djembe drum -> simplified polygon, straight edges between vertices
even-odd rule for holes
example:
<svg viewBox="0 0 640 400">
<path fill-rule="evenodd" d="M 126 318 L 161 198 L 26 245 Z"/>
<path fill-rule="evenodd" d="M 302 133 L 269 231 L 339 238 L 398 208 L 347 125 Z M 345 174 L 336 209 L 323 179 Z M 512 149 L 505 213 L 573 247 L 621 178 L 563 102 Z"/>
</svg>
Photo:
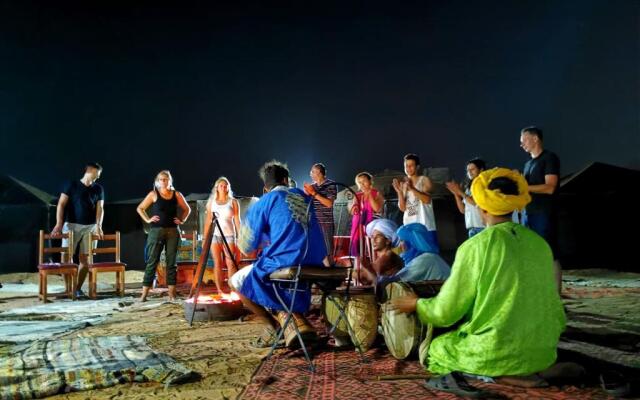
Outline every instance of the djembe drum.
<svg viewBox="0 0 640 400">
<path fill-rule="evenodd" d="M 412 283 L 402 282 L 393 282 L 386 285 L 383 289 L 381 311 L 382 311 L 381 322 L 385 342 L 391 354 L 398 359 L 406 359 L 420 347 L 420 360 L 428 354 L 428 348 L 433 337 L 433 325 L 423 326 L 415 313 L 401 313 L 390 309 L 389 304 L 391 300 L 409 295 L 414 293 L 421 298 L 427 298 L 436 296 L 444 281 L 421 281 Z"/>
<path fill-rule="evenodd" d="M 345 302 L 346 293 L 345 289 L 341 288 L 324 295 L 322 302 L 322 308 L 325 319 L 327 323 L 331 328 L 335 327 L 333 334 L 337 344 L 346 342 L 350 338 L 352 343 L 362 351 L 367 351 L 373 344 L 377 335 L 378 315 L 378 307 L 375 298 L 374 292 L 372 287 L 357 287 L 349 289 L 349 301 Z M 337 323 L 339 317 L 339 313 L 334 301 L 345 309 L 347 319 L 353 331 L 352 334 L 348 332 L 347 324 L 342 320 Z M 326 299 L 329 294 L 333 300 Z"/>
</svg>

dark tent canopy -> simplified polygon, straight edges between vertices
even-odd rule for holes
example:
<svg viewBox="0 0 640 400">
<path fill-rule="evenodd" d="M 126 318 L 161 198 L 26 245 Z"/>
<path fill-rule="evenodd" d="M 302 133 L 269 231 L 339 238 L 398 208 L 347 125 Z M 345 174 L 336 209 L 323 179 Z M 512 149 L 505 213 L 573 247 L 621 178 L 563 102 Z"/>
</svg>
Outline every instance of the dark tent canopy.
<svg viewBox="0 0 640 400">
<path fill-rule="evenodd" d="M 10 176 L 0 174 L 0 269 L 1 273 L 36 271 L 37 264 L 38 238 L 38 231 L 42 229 L 49 230 L 55 223 L 55 197 L 43 191 Z"/>
<path fill-rule="evenodd" d="M 596 267 L 632 271 L 638 271 L 638 256 L 636 252 L 636 236 L 633 232 L 640 226 L 640 215 L 635 209 L 635 204 L 638 200 L 640 181 L 640 171 L 597 162 L 594 162 L 577 172 L 562 179 L 559 194 L 559 222 L 558 226 L 559 256 L 564 268 L 589 268 Z"/>
</svg>

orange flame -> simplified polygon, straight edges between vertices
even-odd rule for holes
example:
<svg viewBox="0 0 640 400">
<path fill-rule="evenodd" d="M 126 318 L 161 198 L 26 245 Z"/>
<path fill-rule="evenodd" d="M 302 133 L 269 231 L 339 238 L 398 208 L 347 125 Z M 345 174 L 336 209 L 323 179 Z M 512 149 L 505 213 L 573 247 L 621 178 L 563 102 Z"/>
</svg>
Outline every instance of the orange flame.
<svg viewBox="0 0 640 400">
<path fill-rule="evenodd" d="M 198 296 L 197 303 L 200 304 L 213 304 L 228 303 L 237 302 L 241 300 L 237 293 L 232 292 L 229 294 L 225 293 L 206 295 L 202 295 Z M 194 298 L 191 298 L 185 301 L 192 303 L 194 302 Z"/>
</svg>

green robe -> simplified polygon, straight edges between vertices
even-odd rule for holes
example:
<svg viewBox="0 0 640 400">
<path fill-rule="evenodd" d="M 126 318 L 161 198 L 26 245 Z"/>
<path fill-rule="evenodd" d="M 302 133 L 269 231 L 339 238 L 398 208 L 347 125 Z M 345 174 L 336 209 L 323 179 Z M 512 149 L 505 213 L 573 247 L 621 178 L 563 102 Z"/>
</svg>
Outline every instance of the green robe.
<svg viewBox="0 0 640 400">
<path fill-rule="evenodd" d="M 417 300 L 417 314 L 423 325 L 432 324 L 436 327 L 448 327 L 461 320 L 461 325 L 456 329 L 433 339 L 428 354 L 428 370 L 433 373 L 442 374 L 457 371 L 494 377 L 508 375 L 527 375 L 546 369 L 555 362 L 557 345 L 565 324 L 564 309 L 555 284 L 552 253 L 546 242 L 534 232 L 510 221 L 487 228 L 461 245 L 457 252 L 451 275 L 435 298 Z"/>
</svg>

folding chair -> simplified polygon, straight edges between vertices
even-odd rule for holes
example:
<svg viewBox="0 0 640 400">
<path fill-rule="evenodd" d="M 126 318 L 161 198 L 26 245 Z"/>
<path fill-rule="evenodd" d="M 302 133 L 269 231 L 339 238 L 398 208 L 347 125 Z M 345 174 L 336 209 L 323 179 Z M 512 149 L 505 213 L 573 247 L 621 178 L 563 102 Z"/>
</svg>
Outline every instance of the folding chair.
<svg viewBox="0 0 640 400">
<path fill-rule="evenodd" d="M 46 234 L 43 230 L 39 230 L 39 261 L 38 265 L 39 279 L 39 299 L 46 303 L 47 301 L 47 279 L 49 275 L 62 275 L 65 282 L 65 294 L 74 301 L 75 299 L 75 288 L 77 279 L 78 265 L 73 262 L 73 231 L 54 236 L 50 234 Z M 67 239 L 67 246 L 55 247 L 45 247 L 45 240 L 56 239 Z M 49 261 L 45 263 L 45 254 L 50 254 L 52 253 L 61 253 L 61 259 L 59 263 Z"/>
<path fill-rule="evenodd" d="M 97 298 L 97 277 L 98 273 L 112 272 L 116 272 L 116 293 L 120 296 L 124 296 L 125 292 L 125 274 L 126 264 L 120 261 L 120 232 L 118 230 L 113 234 L 105 234 L 101 240 L 98 235 L 92 235 L 91 251 L 89 255 L 88 275 L 89 277 L 89 297 L 93 299 Z M 94 255 L 98 254 L 114 254 L 114 261 L 98 262 L 94 262 Z M 114 241 L 114 247 L 98 247 L 98 243 L 104 241 Z"/>
<path fill-rule="evenodd" d="M 352 327 L 347 319 L 345 309 L 335 297 L 334 289 L 347 280 L 347 288 L 344 296 L 346 305 L 349 299 L 349 289 L 353 267 L 322 267 L 298 265 L 279 269 L 270 274 L 270 280 L 276 296 L 283 307 L 287 315 L 284 322 L 278 331 L 277 338 L 270 350 L 267 359 L 271 357 L 287 326 L 292 322 L 297 337 L 309 365 L 309 369 L 313 372 L 315 368 L 301 334 L 296 324 L 293 320 L 293 307 L 298 293 L 305 289 L 299 289 L 300 285 L 310 285 L 315 284 L 324 294 L 328 300 L 334 303 L 339 313 L 339 317 L 330 333 L 337 327 L 341 320 L 345 321 L 351 338 L 355 337 Z M 288 305 L 279 293 L 279 289 L 286 290 L 292 292 L 291 301 Z M 360 347 L 356 343 L 356 348 L 362 361 L 365 361 Z"/>
</svg>

